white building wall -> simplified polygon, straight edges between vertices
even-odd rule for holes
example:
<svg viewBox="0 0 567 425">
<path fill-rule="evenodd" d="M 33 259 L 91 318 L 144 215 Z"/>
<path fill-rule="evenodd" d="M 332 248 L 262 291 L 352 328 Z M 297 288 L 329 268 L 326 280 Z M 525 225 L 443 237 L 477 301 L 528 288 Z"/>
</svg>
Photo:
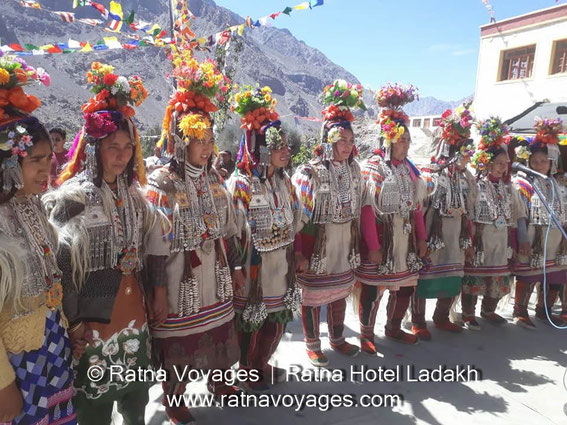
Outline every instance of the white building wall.
<svg viewBox="0 0 567 425">
<path fill-rule="evenodd" d="M 552 55 L 554 42 L 558 40 L 567 39 L 567 16 L 561 19 L 532 26 L 512 30 L 499 34 L 481 37 L 480 44 L 475 97 L 473 108 L 478 119 L 485 119 L 492 115 L 496 115 L 504 119 L 510 118 L 520 113 L 536 102 L 547 98 L 551 102 L 558 102 L 567 101 L 567 73 L 550 75 L 553 60 Z M 499 81 L 501 51 L 527 46 L 536 44 L 533 72 L 531 78 L 503 81 Z"/>
</svg>

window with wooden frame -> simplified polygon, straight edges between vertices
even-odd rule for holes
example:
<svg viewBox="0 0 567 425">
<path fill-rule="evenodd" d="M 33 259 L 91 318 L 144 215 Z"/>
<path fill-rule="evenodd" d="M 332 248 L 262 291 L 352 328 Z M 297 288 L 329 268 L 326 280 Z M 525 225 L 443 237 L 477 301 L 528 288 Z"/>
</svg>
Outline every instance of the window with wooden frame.
<svg viewBox="0 0 567 425">
<path fill-rule="evenodd" d="M 502 52 L 502 61 L 499 81 L 514 80 L 518 79 L 529 78 L 532 76 L 535 53 L 536 46 L 533 45 L 520 48 L 508 50 Z"/>
<path fill-rule="evenodd" d="M 567 39 L 563 40 L 555 41 L 554 46 L 553 52 L 554 52 L 552 60 L 553 60 L 551 74 L 567 73 Z"/>
<path fill-rule="evenodd" d="M 426 118 L 424 121 L 424 128 L 426 128 L 426 129 L 430 127 L 431 120 L 429 119 L 431 118 Z"/>
<path fill-rule="evenodd" d="M 414 119 L 413 122 L 413 127 L 420 127 L 421 125 L 421 119 Z"/>
</svg>

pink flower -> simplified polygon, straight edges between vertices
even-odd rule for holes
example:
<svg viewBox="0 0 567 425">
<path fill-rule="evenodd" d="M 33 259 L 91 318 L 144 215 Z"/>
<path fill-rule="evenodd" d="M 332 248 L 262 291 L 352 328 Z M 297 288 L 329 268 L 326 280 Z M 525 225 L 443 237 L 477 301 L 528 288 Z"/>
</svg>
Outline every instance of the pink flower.
<svg viewBox="0 0 567 425">
<path fill-rule="evenodd" d="M 36 72 L 37 72 L 39 79 L 43 85 L 47 87 L 49 86 L 51 81 L 50 78 L 49 74 L 42 68 L 37 68 Z"/>
</svg>

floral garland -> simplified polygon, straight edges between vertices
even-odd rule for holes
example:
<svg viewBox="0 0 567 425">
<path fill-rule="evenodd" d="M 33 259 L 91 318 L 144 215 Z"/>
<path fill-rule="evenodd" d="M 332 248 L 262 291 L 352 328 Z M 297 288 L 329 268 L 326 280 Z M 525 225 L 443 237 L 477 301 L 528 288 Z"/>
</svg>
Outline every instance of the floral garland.
<svg viewBox="0 0 567 425">
<path fill-rule="evenodd" d="M 42 68 L 35 68 L 29 65 L 21 58 L 9 55 L 5 55 L 0 50 L 0 123 L 7 121 L 10 117 L 8 110 L 10 107 L 28 114 L 32 112 L 39 107 L 41 103 L 39 99 L 32 95 L 28 95 L 23 91 L 22 86 L 29 84 L 35 81 L 43 83 L 45 86 L 49 86 L 50 82 L 49 74 Z"/>
<path fill-rule="evenodd" d="M 90 91 L 96 95 L 88 100 L 90 101 L 82 106 L 82 110 L 85 114 L 89 114 L 108 109 L 120 111 L 125 117 L 133 117 L 136 111 L 129 105 L 138 106 L 147 98 L 148 94 L 139 76 L 134 76 L 128 79 L 124 76 L 120 76 L 114 73 L 114 66 L 103 64 L 99 62 L 93 62 L 91 66 L 91 70 L 87 72 L 87 80 L 89 84 L 94 84 Z"/>
<path fill-rule="evenodd" d="M 402 108 L 405 104 L 410 103 L 418 99 L 417 89 L 414 85 L 404 86 L 397 83 L 388 83 L 379 90 L 376 95 L 376 100 L 378 104 L 382 108 L 378 122 L 381 128 L 381 135 L 384 139 L 386 148 L 390 147 L 392 143 L 396 143 L 402 136 L 405 132 L 404 125 L 408 125 L 409 117 L 403 112 Z"/>
<path fill-rule="evenodd" d="M 559 134 L 563 132 L 564 128 L 562 118 L 550 119 L 544 119 L 536 116 L 534 128 L 536 129 L 536 134 L 534 142 L 539 142 L 545 144 L 557 144 L 559 141 Z"/>
<path fill-rule="evenodd" d="M 249 85 L 242 88 L 239 92 L 234 95 L 234 103 L 231 107 L 232 112 L 238 113 L 241 117 L 241 128 L 249 130 L 260 130 L 263 124 L 267 121 L 273 121 L 277 120 L 279 116 L 275 111 L 277 100 L 271 96 L 272 91 L 270 87 L 266 86 L 262 88 L 258 87 L 255 88 Z"/>
<path fill-rule="evenodd" d="M 324 88 L 321 98 L 324 105 L 328 105 L 328 107 L 322 111 L 325 120 L 329 121 L 334 120 L 346 120 L 352 122 L 355 120 L 350 108 L 359 108 L 364 111 L 367 109 L 363 101 L 363 87 L 359 84 L 354 85 L 339 78 Z"/>
<path fill-rule="evenodd" d="M 473 117 L 469 109 L 471 103 L 468 103 L 458 107 L 455 111 L 448 109 L 442 115 L 440 123 L 440 127 L 442 127 L 442 139 L 451 145 L 456 145 L 462 141 L 470 138 Z"/>
</svg>

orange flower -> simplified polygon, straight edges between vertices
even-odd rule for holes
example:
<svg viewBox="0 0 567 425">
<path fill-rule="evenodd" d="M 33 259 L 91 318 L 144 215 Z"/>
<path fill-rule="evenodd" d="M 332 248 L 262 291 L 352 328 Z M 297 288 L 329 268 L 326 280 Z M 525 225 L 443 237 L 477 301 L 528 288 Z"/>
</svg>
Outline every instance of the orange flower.
<svg viewBox="0 0 567 425">
<path fill-rule="evenodd" d="M 14 70 L 17 79 L 20 83 L 25 84 L 27 81 L 27 75 L 25 71 L 20 68 Z"/>
<path fill-rule="evenodd" d="M 9 83 L 10 79 L 10 75 L 9 72 L 2 68 L 0 68 L 0 85 L 3 85 Z"/>
</svg>

